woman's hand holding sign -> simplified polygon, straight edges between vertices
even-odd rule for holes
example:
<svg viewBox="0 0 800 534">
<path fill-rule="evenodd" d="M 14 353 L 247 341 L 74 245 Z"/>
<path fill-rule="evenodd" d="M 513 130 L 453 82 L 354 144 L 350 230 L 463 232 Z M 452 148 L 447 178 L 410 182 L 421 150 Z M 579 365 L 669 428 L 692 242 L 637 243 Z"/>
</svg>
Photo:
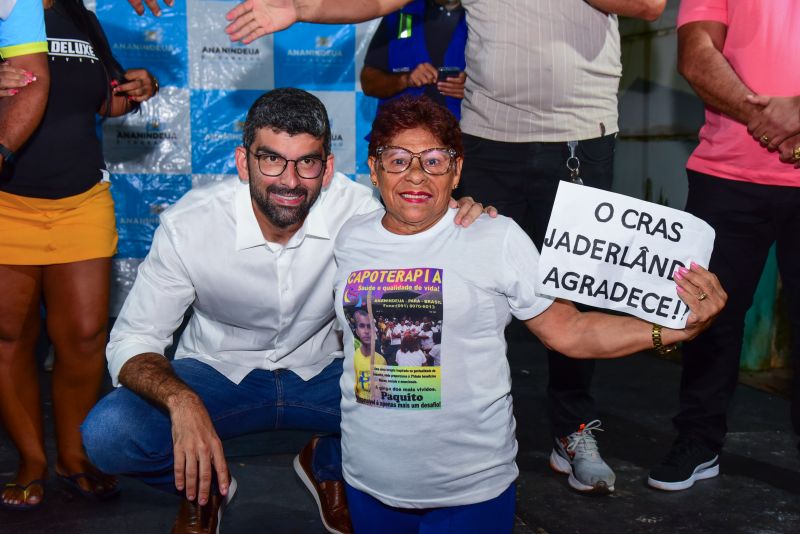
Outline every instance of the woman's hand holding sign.
<svg viewBox="0 0 800 534">
<path fill-rule="evenodd" d="M 726 304 L 727 296 L 715 275 L 692 261 L 690 268 L 680 267 L 673 275 L 678 296 L 689 308 L 685 329 L 659 328 L 659 345 L 654 341 L 653 324 L 649 321 L 630 316 L 611 315 L 594 311 L 584 312 L 577 310 L 572 302 L 559 298 L 544 312 L 526 321 L 526 325 L 547 347 L 573 358 L 613 358 L 648 349 L 671 345 L 692 339 L 708 328 Z"/>
<path fill-rule="evenodd" d="M 680 298 L 689 307 L 690 311 L 685 328 L 681 330 L 671 330 L 670 337 L 674 334 L 678 337 L 669 341 L 671 343 L 693 339 L 701 332 L 709 327 L 714 318 L 720 313 L 727 300 L 727 294 L 721 286 L 718 279 L 715 275 L 696 263 L 692 262 L 689 268 L 682 267 L 675 271 L 673 278 L 677 285 L 677 291 Z M 667 336 L 666 329 L 663 335 Z"/>
</svg>

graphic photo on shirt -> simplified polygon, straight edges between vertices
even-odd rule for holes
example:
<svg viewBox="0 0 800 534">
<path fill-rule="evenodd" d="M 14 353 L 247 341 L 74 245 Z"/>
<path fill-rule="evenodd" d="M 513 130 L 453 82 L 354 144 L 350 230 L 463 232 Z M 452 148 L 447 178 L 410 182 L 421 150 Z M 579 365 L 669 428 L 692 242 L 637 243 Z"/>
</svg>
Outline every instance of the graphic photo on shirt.
<svg viewBox="0 0 800 534">
<path fill-rule="evenodd" d="M 420 409 L 441 409 L 442 272 L 441 268 L 424 268 L 368 270 L 354 271 L 349 275 L 343 296 L 343 310 L 353 335 L 355 394 L 358 403 L 387 408 Z"/>
</svg>

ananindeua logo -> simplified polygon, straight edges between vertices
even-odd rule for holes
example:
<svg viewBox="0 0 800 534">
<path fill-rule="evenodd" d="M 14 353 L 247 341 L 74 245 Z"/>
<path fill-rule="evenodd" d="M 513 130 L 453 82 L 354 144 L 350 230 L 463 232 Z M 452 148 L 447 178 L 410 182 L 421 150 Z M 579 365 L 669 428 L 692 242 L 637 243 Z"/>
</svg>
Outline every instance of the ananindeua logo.
<svg viewBox="0 0 800 534">
<path fill-rule="evenodd" d="M 244 121 L 236 120 L 231 123 L 232 129 L 228 131 L 212 131 L 206 134 L 204 138 L 207 141 L 231 141 L 240 142 L 242 138 L 242 133 L 244 126 Z"/>
<path fill-rule="evenodd" d="M 227 59 L 231 58 L 236 59 L 241 58 L 254 59 L 261 54 L 261 49 L 254 47 L 231 46 L 227 47 L 215 46 L 202 46 L 202 55 L 204 59 L 210 58 L 219 59 L 223 58 Z"/>
<path fill-rule="evenodd" d="M 116 131 L 116 144 L 140 145 L 145 146 L 153 146 L 165 140 L 172 141 L 177 140 L 178 136 L 176 132 L 167 130 L 162 132 L 160 121 L 156 120 L 146 122 L 144 128 L 130 129 L 125 129 L 121 128 Z"/>
<path fill-rule="evenodd" d="M 142 34 L 142 42 L 116 42 L 111 46 L 116 50 L 131 52 L 164 53 L 172 54 L 177 48 L 172 45 L 163 44 L 163 32 L 160 28 L 155 30 L 144 30 Z"/>
<path fill-rule="evenodd" d="M 315 48 L 291 48 L 287 50 L 287 57 L 305 57 L 328 58 L 335 59 L 342 58 L 344 54 L 342 49 L 333 48 L 334 40 L 333 36 L 321 36 L 317 35 L 314 40 L 315 44 Z"/>
</svg>

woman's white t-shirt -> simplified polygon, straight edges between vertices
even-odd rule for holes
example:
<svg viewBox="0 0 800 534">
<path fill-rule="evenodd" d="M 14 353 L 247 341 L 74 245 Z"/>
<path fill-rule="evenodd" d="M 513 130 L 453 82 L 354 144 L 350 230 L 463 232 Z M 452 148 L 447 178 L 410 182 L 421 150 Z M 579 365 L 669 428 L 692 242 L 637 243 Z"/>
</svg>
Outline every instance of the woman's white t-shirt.
<svg viewBox="0 0 800 534">
<path fill-rule="evenodd" d="M 345 363 L 341 381 L 343 472 L 347 483 L 393 507 L 424 508 L 473 504 L 491 499 L 502 493 L 517 477 L 515 428 L 510 391 L 511 384 L 504 331 L 512 315 L 525 321 L 548 309 L 553 299 L 537 295 L 534 289 L 539 253 L 527 235 L 510 219 L 481 217 L 468 228 L 454 225 L 454 209 L 428 230 L 414 235 L 397 235 L 385 230 L 380 221 L 385 212 L 379 211 L 351 218 L 342 228 L 334 248 L 338 267 L 335 282 L 336 313 L 344 331 Z M 441 320 L 440 366 L 376 366 L 369 377 L 357 376 L 354 370 L 354 336 L 346 317 L 357 308 L 371 313 L 375 321 L 393 317 L 434 324 Z M 355 397 L 356 380 L 368 380 L 374 390 L 370 400 Z"/>
</svg>

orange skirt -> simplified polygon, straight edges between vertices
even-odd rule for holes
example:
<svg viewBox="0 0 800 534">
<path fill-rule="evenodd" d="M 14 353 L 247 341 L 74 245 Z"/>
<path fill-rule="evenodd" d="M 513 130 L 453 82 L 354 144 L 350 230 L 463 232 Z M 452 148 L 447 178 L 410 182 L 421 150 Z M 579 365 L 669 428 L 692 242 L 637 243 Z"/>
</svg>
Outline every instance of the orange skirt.
<svg viewBox="0 0 800 534">
<path fill-rule="evenodd" d="M 68 263 L 92 259 L 111 257 L 115 254 L 118 238 L 115 223 L 114 208 L 109 182 L 100 182 L 85 193 L 61 199 L 46 199 L 26 197 L 0 192 L 0 264 L 13 265 L 44 265 Z"/>
</svg>

